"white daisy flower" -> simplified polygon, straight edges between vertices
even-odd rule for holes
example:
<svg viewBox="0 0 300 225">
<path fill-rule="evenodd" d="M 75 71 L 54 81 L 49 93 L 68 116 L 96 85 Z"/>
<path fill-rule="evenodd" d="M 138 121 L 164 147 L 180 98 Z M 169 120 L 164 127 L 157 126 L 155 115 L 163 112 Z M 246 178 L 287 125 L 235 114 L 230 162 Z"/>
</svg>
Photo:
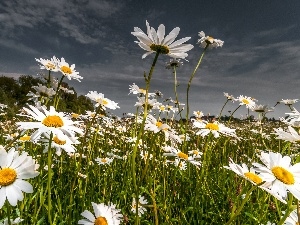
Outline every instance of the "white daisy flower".
<svg viewBox="0 0 300 225">
<path fill-rule="evenodd" d="M 151 109 L 159 109 L 159 108 L 162 104 L 155 99 L 148 99 L 148 108 Z M 133 106 L 144 107 L 146 105 L 146 101 L 145 97 L 136 97 L 138 98 L 138 102 L 135 102 L 137 103 Z"/>
<path fill-rule="evenodd" d="M 91 100 L 96 102 L 95 107 L 98 107 L 100 104 L 105 110 L 105 108 L 114 109 L 120 108 L 117 103 L 113 101 L 108 99 L 109 98 L 104 98 L 104 94 L 100 93 L 98 93 L 95 91 L 91 91 L 85 96 L 87 97 L 91 99 Z"/>
<path fill-rule="evenodd" d="M 66 151 L 65 152 L 69 153 L 73 153 L 77 150 L 76 149 L 73 145 L 74 144 L 78 144 L 80 143 L 77 139 L 76 137 L 69 137 L 63 134 L 61 134 L 53 136 L 51 144 L 51 147 L 56 149 L 56 153 L 59 157 L 61 155 L 62 149 Z M 46 139 L 41 139 L 40 141 L 44 142 L 45 147 L 43 153 L 45 153 L 48 151 L 50 135 L 49 133 L 44 133 Z"/>
<path fill-rule="evenodd" d="M 154 132 L 155 133 L 156 133 L 162 130 L 164 131 L 165 129 L 165 131 L 171 128 L 166 124 L 161 123 L 163 122 L 158 121 L 150 114 L 148 114 L 145 122 L 145 130 L 149 130 Z"/>
<path fill-rule="evenodd" d="M 253 98 L 241 95 L 236 99 L 236 100 L 240 101 L 240 105 L 245 105 L 247 109 L 248 108 L 251 109 L 255 106 L 255 102 L 254 102 Z"/>
<path fill-rule="evenodd" d="M 181 59 L 172 58 L 171 60 L 170 58 L 170 61 L 166 63 L 166 69 L 169 69 L 178 68 L 183 65 L 183 61 L 182 63 Z"/>
<path fill-rule="evenodd" d="M 293 210 L 287 218 L 284 223 L 284 225 L 297 225 L 299 224 L 298 221 L 297 209 L 296 209 L 294 210 Z"/>
<path fill-rule="evenodd" d="M 256 112 L 265 114 L 269 112 L 273 112 L 274 110 L 274 108 L 272 107 L 267 106 L 269 105 L 259 105 L 255 104 L 251 109 L 251 110 Z"/>
<path fill-rule="evenodd" d="M 276 139 L 279 139 L 291 142 L 296 143 L 300 141 L 300 135 L 298 133 L 293 127 L 289 126 L 288 127 L 288 132 L 285 131 L 281 128 L 274 128 L 275 132 L 274 134 L 277 135 Z"/>
<path fill-rule="evenodd" d="M 35 60 L 41 64 L 40 66 L 40 69 L 45 69 L 49 71 L 58 72 L 60 70 L 58 66 L 59 62 L 59 59 L 54 56 L 49 60 L 47 59 L 41 59 L 43 58 L 37 59 Z"/>
<path fill-rule="evenodd" d="M 114 158 L 104 157 L 106 158 L 101 158 L 97 157 L 95 160 L 98 164 L 99 165 L 106 165 L 107 164 L 108 165 L 112 163 Z"/>
<path fill-rule="evenodd" d="M 205 36 L 205 33 L 202 31 L 197 34 L 200 36 L 200 40 L 199 38 L 197 43 L 198 45 L 199 43 L 200 47 L 204 48 L 208 47 L 209 48 L 213 48 L 222 47 L 224 43 L 225 42 L 218 39 L 214 39 L 213 37 L 209 36 Z"/>
<path fill-rule="evenodd" d="M 146 200 L 143 196 L 139 195 L 138 206 L 138 214 L 140 218 L 146 211 L 147 211 L 145 207 L 142 205 L 147 205 L 148 203 L 147 198 Z M 134 213 L 136 213 L 136 201 L 134 197 L 132 203 L 131 207 L 131 211 Z"/>
<path fill-rule="evenodd" d="M 229 95 L 228 93 L 224 92 L 223 93 L 224 95 L 227 99 L 232 101 L 233 102 L 236 100 L 233 95 Z"/>
<path fill-rule="evenodd" d="M 61 58 L 61 60 L 58 65 L 59 68 L 61 73 L 69 79 L 69 80 L 74 79 L 80 82 L 82 82 L 78 79 L 83 79 L 83 77 L 79 76 L 79 72 L 76 72 L 75 68 L 75 64 L 72 64 L 70 67 L 69 65 L 65 60 L 64 58 Z"/>
<path fill-rule="evenodd" d="M 98 204 L 92 202 L 93 210 L 94 210 L 94 214 L 87 210 L 80 214 L 86 219 L 79 220 L 77 224 L 90 225 L 119 225 L 121 222 L 123 216 L 120 214 L 120 210 L 115 208 L 114 204 L 105 205 L 104 203 Z"/>
<path fill-rule="evenodd" d="M 33 193 L 33 189 L 31 184 L 23 180 L 25 179 L 34 178 L 40 173 L 35 170 L 38 166 L 30 155 L 29 157 L 26 152 L 22 153 L 21 155 L 12 147 L 7 153 L 4 149 L 0 149 L 0 208 L 2 208 L 4 204 L 6 199 L 7 199 L 11 206 L 16 206 L 18 201 L 22 201 L 24 197 L 22 191 L 26 193 Z"/>
<path fill-rule="evenodd" d="M 300 163 L 295 164 L 291 166 L 291 159 L 288 155 L 283 157 L 280 153 L 275 153 L 271 152 L 267 153 L 265 152 L 261 152 L 260 158 L 264 165 L 257 163 L 252 163 L 256 167 L 255 169 L 266 182 L 271 182 L 270 188 L 273 193 L 277 193 L 285 199 L 287 198 L 287 190 L 296 198 L 300 201 Z"/>
<path fill-rule="evenodd" d="M 140 28 L 136 27 L 134 28 L 134 32 L 131 32 L 132 35 L 136 36 L 139 41 L 136 41 L 141 48 L 147 51 L 142 57 L 143 58 L 154 52 L 157 52 L 161 54 L 166 54 L 174 58 L 184 58 L 188 56 L 186 52 L 192 49 L 194 45 L 188 44 L 182 44 L 190 39 L 190 37 L 186 37 L 178 40 L 174 42 L 175 38 L 178 36 L 180 29 L 179 27 L 174 28 L 165 38 L 165 26 L 162 24 L 159 26 L 157 32 L 156 32 L 154 28 L 149 26 L 149 24 L 146 20 L 147 31 L 146 35 Z"/>
<path fill-rule="evenodd" d="M 248 166 L 247 165 L 243 163 L 242 165 L 235 164 L 231 158 L 229 158 L 229 166 L 222 166 L 225 168 L 231 170 L 237 174 L 238 175 L 251 182 L 252 184 L 257 185 L 265 181 L 261 175 L 256 172 L 255 168 L 248 168 Z M 277 192 L 273 192 L 270 188 L 271 184 L 270 182 L 266 182 L 259 186 L 257 186 L 272 195 L 276 198 L 282 202 L 286 204 L 287 202 L 283 199 L 281 195 L 280 196 Z"/>
<path fill-rule="evenodd" d="M 299 99 L 284 99 L 286 100 L 282 99 L 282 100 L 278 102 L 282 103 L 286 105 L 290 105 L 288 106 L 295 104 L 297 102 L 298 102 Z"/>
<path fill-rule="evenodd" d="M 193 127 L 196 128 L 200 128 L 200 129 L 197 133 L 196 131 L 196 135 L 200 135 L 203 137 L 211 133 L 213 134 L 215 138 L 218 138 L 220 133 L 227 136 L 235 137 L 237 138 L 235 131 L 235 129 L 232 129 L 227 127 L 221 123 L 220 123 L 217 121 L 213 122 L 213 123 L 205 121 L 204 120 L 200 121 L 193 120 Z"/>
<path fill-rule="evenodd" d="M 193 111 L 193 115 L 198 119 L 201 119 L 204 115 L 202 111 Z"/>
<path fill-rule="evenodd" d="M 74 132 L 81 134 L 83 134 L 82 130 L 74 125 L 77 125 L 81 122 L 77 121 L 73 121 L 66 115 L 62 112 L 57 112 L 53 106 L 50 106 L 50 110 L 48 111 L 45 106 L 40 106 L 40 110 L 33 106 L 28 105 L 29 109 L 25 107 L 22 109 L 30 115 L 26 115 L 26 116 L 35 120 L 37 120 L 40 122 L 19 122 L 15 123 L 19 126 L 19 129 L 27 130 L 30 129 L 37 129 L 31 136 L 31 140 L 35 141 L 34 140 L 40 137 L 41 134 L 46 133 L 50 133 L 52 132 L 54 136 L 57 135 L 64 134 L 70 137 L 74 136 Z"/>
</svg>

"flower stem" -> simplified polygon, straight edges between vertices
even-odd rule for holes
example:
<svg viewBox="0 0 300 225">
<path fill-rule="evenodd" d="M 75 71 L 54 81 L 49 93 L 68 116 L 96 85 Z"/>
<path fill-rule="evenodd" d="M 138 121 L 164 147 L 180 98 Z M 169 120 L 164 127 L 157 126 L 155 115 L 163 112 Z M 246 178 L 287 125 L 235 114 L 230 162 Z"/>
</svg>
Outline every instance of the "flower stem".
<svg viewBox="0 0 300 225">
<path fill-rule="evenodd" d="M 227 100 L 223 106 L 221 110 L 219 115 L 218 122 L 220 121 L 222 113 L 226 105 L 229 101 L 229 99 L 227 99 Z"/>
<path fill-rule="evenodd" d="M 207 45 L 204 49 L 204 50 L 201 56 L 200 57 L 198 62 L 189 80 L 187 88 L 187 108 L 186 117 L 187 123 L 188 125 L 189 113 L 189 91 L 191 84 L 192 80 L 194 77 L 197 70 L 201 63 L 207 48 L 210 45 Z"/>
<path fill-rule="evenodd" d="M 6 201 L 7 216 L 8 221 L 8 225 L 11 225 L 10 214 L 11 209 L 8 201 Z"/>
<path fill-rule="evenodd" d="M 179 121 L 182 121 L 182 118 L 180 106 L 178 98 L 177 87 L 178 86 L 177 79 L 176 66 L 173 66 L 174 80 L 174 90 L 175 94 L 176 102 L 178 109 L 178 110 L 180 117 L 181 120 Z"/>
<path fill-rule="evenodd" d="M 52 158 L 51 145 L 53 137 L 53 133 L 51 132 L 49 141 L 48 152 L 48 178 L 47 183 L 48 201 L 48 220 L 49 224 L 52 224 L 52 217 L 51 212 L 52 208 L 51 199 L 51 188 L 52 170 L 51 166 L 52 164 Z"/>
<path fill-rule="evenodd" d="M 155 66 L 160 53 L 159 50 L 156 54 L 151 67 L 149 73 L 147 77 L 145 75 L 146 87 L 145 100 L 144 111 L 143 120 L 141 124 L 133 150 L 132 157 L 132 166 L 131 168 L 132 172 L 133 188 L 134 186 L 135 198 L 136 202 L 139 202 L 138 185 L 137 186 L 136 173 L 136 161 L 135 163 L 136 158 L 138 145 L 143 133 L 144 133 L 144 125 L 147 117 L 148 109 L 148 95 L 150 87 L 150 83 Z M 136 208 L 135 223 L 136 225 L 138 224 L 139 218 L 138 214 L 138 210 Z"/>
<path fill-rule="evenodd" d="M 290 214 L 293 210 L 293 204 L 292 206 L 293 200 L 293 195 L 290 193 L 288 193 L 288 199 L 287 206 L 288 206 L 286 211 L 285 212 L 284 216 L 282 217 L 281 218 L 277 225 L 282 225 L 285 221 L 286 219 Z"/>
</svg>

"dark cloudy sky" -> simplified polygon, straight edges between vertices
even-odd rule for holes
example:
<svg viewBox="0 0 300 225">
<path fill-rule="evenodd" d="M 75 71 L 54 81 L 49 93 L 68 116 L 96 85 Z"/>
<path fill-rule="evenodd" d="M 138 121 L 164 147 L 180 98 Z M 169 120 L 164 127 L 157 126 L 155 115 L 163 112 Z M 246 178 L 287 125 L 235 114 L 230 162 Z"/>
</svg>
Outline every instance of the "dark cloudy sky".
<svg viewBox="0 0 300 225">
<path fill-rule="evenodd" d="M 187 81 L 203 50 L 197 46 L 198 32 L 203 30 L 206 34 L 225 41 L 222 48 L 208 50 L 196 75 L 190 91 L 191 103 L 191 110 L 200 110 L 205 113 L 218 114 L 225 100 L 223 91 L 235 96 L 244 95 L 258 99 L 258 103 L 272 106 L 281 99 L 300 98 L 299 88 L 300 84 L 300 0 L 265 0 L 257 1 L 239 0 L 189 1 L 153 0 L 149 1 L 125 0 L 51 0 L 1 0 L 0 5 L 0 74 L 14 76 L 21 74 L 37 75 L 40 71 L 35 58 L 64 57 L 67 62 L 76 64 L 76 69 L 84 79 L 80 83 L 74 80 L 70 84 L 81 94 L 87 94 L 89 90 L 104 93 L 106 97 L 119 103 L 120 109 L 114 113 L 134 112 L 135 96 L 129 95 L 128 86 L 133 83 L 144 87 L 143 72 L 148 72 L 154 55 L 150 55 L 145 59 L 140 58 L 145 52 L 135 43 L 136 39 L 131 33 L 136 26 L 146 32 L 146 19 L 156 30 L 160 23 L 165 25 L 167 34 L 175 27 L 181 28 L 178 38 L 191 37 L 189 43 L 196 46 L 189 52 L 188 61 L 178 70 L 179 100 L 185 102 Z M 174 97 L 173 88 L 174 81 L 171 71 L 165 69 L 165 62 L 170 60 L 163 54 L 159 59 L 153 75 L 151 91 L 158 90 L 162 91 L 165 97 Z M 269 116 L 282 116 L 289 111 L 285 105 L 277 105 L 275 114 L 270 112 Z M 234 110 L 238 104 L 229 104 L 225 111 Z M 235 115 L 245 114 L 246 110 L 240 108 Z M 300 109 L 300 103 L 296 103 L 295 107 Z"/>
</svg>

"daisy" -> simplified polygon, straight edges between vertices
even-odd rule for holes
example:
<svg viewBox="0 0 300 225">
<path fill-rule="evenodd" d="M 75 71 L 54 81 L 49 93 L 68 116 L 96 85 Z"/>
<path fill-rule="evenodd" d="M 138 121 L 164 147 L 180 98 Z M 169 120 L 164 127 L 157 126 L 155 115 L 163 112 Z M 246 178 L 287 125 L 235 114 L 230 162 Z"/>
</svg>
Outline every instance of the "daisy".
<svg viewBox="0 0 300 225">
<path fill-rule="evenodd" d="M 21 155 L 12 147 L 7 153 L 4 149 L 0 149 L 0 208 L 2 208 L 4 204 L 6 199 L 7 199 L 11 206 L 16 206 L 18 201 L 22 201 L 24 197 L 22 191 L 26 193 L 33 193 L 33 189 L 31 184 L 23 180 L 24 179 L 34 178 L 40 173 L 35 170 L 38 166 L 30 155 L 29 157 L 26 152 L 22 153 Z"/>
<path fill-rule="evenodd" d="M 59 64 L 59 59 L 54 56 L 50 59 L 51 60 L 45 59 L 39 58 L 41 59 L 37 59 L 35 60 L 41 64 L 40 66 L 40 69 L 45 69 L 49 71 L 57 72 L 59 71 L 58 62 Z"/>
<path fill-rule="evenodd" d="M 284 225 L 298 225 L 298 220 L 297 209 L 293 210 L 287 218 L 284 223 Z"/>
<path fill-rule="evenodd" d="M 199 38 L 197 43 L 198 45 L 199 43 L 200 47 L 204 48 L 208 47 L 209 48 L 213 48 L 222 47 L 224 43 L 225 42 L 218 39 L 214 39 L 213 37 L 209 36 L 205 36 L 205 33 L 202 31 L 197 34 L 200 36 L 200 40 Z"/>
<path fill-rule="evenodd" d="M 95 91 L 91 91 L 85 96 L 87 97 L 91 99 L 91 100 L 96 102 L 95 107 L 98 107 L 100 104 L 105 110 L 105 108 L 114 109 L 112 110 L 119 108 L 118 103 L 115 102 L 106 98 L 104 98 L 104 94 L 100 93 L 98 93 Z"/>
<path fill-rule="evenodd" d="M 120 214 L 120 210 L 115 208 L 115 205 L 109 203 L 108 205 L 102 204 L 104 203 L 98 204 L 92 202 L 93 210 L 94 210 L 94 214 L 87 210 L 80 214 L 86 219 L 79 220 L 77 224 L 90 225 L 119 225 L 121 222 L 122 214 Z"/>
<path fill-rule="evenodd" d="M 257 185 L 265 181 L 261 175 L 257 173 L 257 172 L 254 167 L 250 168 L 249 169 L 247 165 L 243 163 L 242 165 L 235 164 L 231 158 L 229 158 L 229 166 L 222 166 L 225 168 L 231 170 L 237 174 L 237 175 L 242 177 L 247 180 L 251 182 L 252 184 Z M 271 190 L 270 187 L 271 183 L 270 182 L 266 182 L 259 186 L 257 186 L 272 195 L 282 202 L 286 204 L 286 202 L 282 197 L 282 196 Z"/>
<path fill-rule="evenodd" d="M 158 121 L 150 114 L 148 114 L 146 119 L 145 126 L 145 130 L 149 130 L 154 132 L 155 133 L 156 133 L 162 130 L 167 130 L 171 128 L 166 124 L 161 123 L 163 122 Z"/>
<path fill-rule="evenodd" d="M 197 119 L 201 119 L 204 115 L 202 111 L 194 111 L 193 114 Z"/>
<path fill-rule="evenodd" d="M 107 158 L 109 157 L 101 158 L 97 157 L 95 160 L 98 164 L 99 165 L 106 165 L 107 164 L 108 165 L 112 163 L 114 158 Z"/>
<path fill-rule="evenodd" d="M 165 156 L 175 157 L 175 159 L 183 160 L 188 162 L 194 165 L 198 168 L 200 165 L 201 167 L 201 162 L 194 159 L 196 158 L 193 157 L 188 155 L 173 147 L 168 146 L 163 148 L 163 149 L 167 152 L 162 155 Z M 177 165 L 178 166 L 180 162 L 175 160 L 175 162 Z M 180 166 L 184 166 L 183 164 Z"/>
<path fill-rule="evenodd" d="M 274 108 L 270 107 L 267 105 L 259 105 L 255 104 L 251 109 L 251 110 L 256 112 L 265 114 L 269 112 L 273 112 L 274 110 Z"/>
<path fill-rule="evenodd" d="M 253 98 L 241 95 L 236 99 L 236 100 L 240 101 L 240 105 L 245 105 L 247 109 L 248 108 L 251 109 L 255 106 L 255 102 L 254 102 Z"/>
<path fill-rule="evenodd" d="M 215 138 L 218 138 L 220 133 L 224 135 L 233 137 L 237 137 L 235 133 L 235 129 L 232 129 L 227 127 L 221 123 L 220 123 L 217 121 L 213 122 L 213 123 L 205 121 L 199 121 L 193 120 L 193 127 L 196 128 L 200 128 L 200 129 L 196 134 L 196 135 L 200 135 L 203 137 L 211 133 L 213 134 Z"/>
<path fill-rule="evenodd" d="M 271 152 L 267 153 L 265 152 L 261 152 L 260 158 L 264 165 L 257 163 L 253 163 L 254 166 L 258 168 L 254 169 L 261 174 L 260 175 L 264 181 L 272 183 L 270 188 L 273 193 L 278 193 L 283 199 L 287 198 L 287 191 L 294 195 L 295 198 L 300 199 L 300 163 L 297 163 L 291 166 L 291 159 L 288 155 L 283 157 L 280 153 L 275 153 Z"/>
<path fill-rule="evenodd" d="M 236 100 L 233 95 L 229 95 L 228 93 L 224 92 L 223 93 L 224 95 L 227 99 L 232 101 L 233 102 Z"/>
<path fill-rule="evenodd" d="M 131 34 L 137 37 L 138 41 L 135 41 L 141 48 L 147 51 L 142 57 L 143 58 L 154 52 L 162 54 L 166 54 L 174 58 L 184 58 L 188 56 L 186 52 L 192 49 L 194 45 L 188 44 L 182 44 L 190 39 L 190 37 L 186 37 L 178 40 L 174 42 L 175 38 L 178 36 L 180 29 L 179 27 L 174 28 L 165 38 L 165 27 L 163 24 L 159 25 L 157 32 L 152 26 L 151 28 L 146 20 L 147 31 L 146 35 L 140 28 L 136 27 L 134 28 L 134 32 L 131 32 Z"/>
<path fill-rule="evenodd" d="M 278 102 L 280 103 L 284 103 L 286 105 L 290 105 L 288 106 L 295 104 L 297 102 L 298 102 L 299 99 L 284 99 L 286 100 L 282 99 L 282 100 Z"/>
<path fill-rule="evenodd" d="M 288 132 L 285 131 L 281 128 L 274 128 L 275 132 L 274 134 L 277 135 L 276 139 L 279 139 L 291 142 L 296 143 L 300 141 L 300 135 L 298 133 L 293 127 L 289 126 L 288 127 Z"/>
<path fill-rule="evenodd" d="M 178 68 L 183 65 L 183 62 L 181 62 L 181 59 L 172 58 L 171 60 L 170 58 L 170 61 L 166 63 L 166 69 L 169 69 Z"/>
<path fill-rule="evenodd" d="M 138 206 L 137 205 L 138 209 L 138 214 L 140 218 L 146 211 L 147 211 L 145 207 L 142 205 L 147 205 L 148 203 L 147 198 L 146 200 L 143 196 L 139 195 Z M 131 211 L 134 213 L 136 213 L 136 200 L 137 199 L 133 198 L 131 207 Z"/>
<path fill-rule="evenodd" d="M 148 99 L 148 109 L 159 109 L 159 108 L 161 105 L 162 104 L 155 99 Z M 146 101 L 145 97 L 136 97 L 138 98 L 138 102 L 135 102 L 137 103 L 133 106 L 144 107 L 146 105 Z"/>
<path fill-rule="evenodd" d="M 51 147 L 56 149 L 56 153 L 59 157 L 61 155 L 62 149 L 66 151 L 68 153 L 73 153 L 77 150 L 76 149 L 73 145 L 74 144 L 78 144 L 80 143 L 77 139 L 76 137 L 69 137 L 63 134 L 61 134 L 53 136 L 51 143 Z M 44 133 L 44 137 L 45 135 L 46 139 L 41 139 L 42 142 L 44 142 L 45 148 L 43 152 L 44 153 L 46 153 L 48 151 L 50 135 L 49 133 Z"/>
<path fill-rule="evenodd" d="M 28 117 L 39 121 L 37 122 L 19 122 L 15 123 L 19 126 L 19 129 L 27 130 L 30 129 L 37 129 L 31 136 L 31 140 L 35 140 L 45 133 L 50 133 L 52 132 L 54 136 L 64 134 L 70 137 L 74 136 L 74 132 L 81 134 L 83 134 L 82 130 L 74 125 L 78 125 L 80 121 L 73 121 L 66 115 L 62 112 L 57 112 L 53 106 L 50 106 L 50 110 L 48 111 L 45 106 L 41 106 L 40 109 L 30 105 L 28 105 L 29 109 L 25 107 L 22 109 L 30 115 L 25 115 Z"/>
<path fill-rule="evenodd" d="M 64 58 L 61 58 L 61 61 L 58 63 L 59 71 L 70 80 L 72 79 L 76 79 L 77 81 L 82 82 L 78 79 L 83 79 L 83 77 L 79 76 L 79 72 L 76 72 L 75 68 L 75 64 L 72 64 L 70 67 L 69 65 L 65 60 Z"/>
</svg>

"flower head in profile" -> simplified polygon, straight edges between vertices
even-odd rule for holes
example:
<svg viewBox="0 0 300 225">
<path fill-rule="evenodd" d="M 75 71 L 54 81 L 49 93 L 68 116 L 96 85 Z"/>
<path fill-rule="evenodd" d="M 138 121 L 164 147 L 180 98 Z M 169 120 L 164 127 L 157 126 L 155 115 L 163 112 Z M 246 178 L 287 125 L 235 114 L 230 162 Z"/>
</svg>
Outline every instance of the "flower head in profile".
<svg viewBox="0 0 300 225">
<path fill-rule="evenodd" d="M 40 67 L 40 69 L 45 69 L 49 71 L 58 72 L 60 70 L 58 65 L 59 63 L 59 59 L 54 56 L 49 60 L 50 59 L 42 59 L 44 58 L 37 59 L 35 60 L 41 64 Z"/>
<path fill-rule="evenodd" d="M 300 200 L 300 163 L 297 163 L 291 166 L 291 158 L 288 156 L 283 156 L 279 153 L 268 152 L 261 152 L 260 158 L 264 165 L 257 163 L 252 163 L 256 167 L 255 169 L 265 181 L 271 183 L 270 188 L 273 193 L 278 193 L 283 199 L 287 199 L 287 194 L 288 190 L 296 199 Z"/>
<path fill-rule="evenodd" d="M 104 203 L 98 204 L 92 202 L 93 210 L 94 210 L 94 214 L 87 210 L 86 210 L 80 214 L 86 219 L 82 219 L 78 221 L 78 224 L 89 225 L 117 225 L 121 224 L 121 218 L 123 217 L 121 213 L 120 215 L 120 210 L 116 208 L 114 204 L 110 204 L 106 205 Z"/>
<path fill-rule="evenodd" d="M 296 103 L 296 101 L 297 103 L 299 99 L 284 99 L 286 100 L 282 99 L 282 100 L 278 102 L 281 103 L 282 103 L 286 105 L 290 106 Z"/>
<path fill-rule="evenodd" d="M 58 65 L 59 69 L 60 72 L 69 79 L 69 80 L 74 79 L 80 82 L 82 82 L 78 79 L 83 79 L 83 77 L 79 76 L 79 72 L 76 72 L 75 68 L 75 64 L 72 64 L 71 66 L 66 62 L 64 58 L 61 58 L 61 60 Z"/>
<path fill-rule="evenodd" d="M 260 113 L 265 114 L 269 112 L 273 112 L 274 110 L 274 108 L 272 107 L 267 106 L 269 105 L 259 105 L 255 104 L 251 109 L 253 111 Z"/>
<path fill-rule="evenodd" d="M 205 33 L 202 31 L 197 34 L 200 36 L 200 40 L 199 38 L 197 44 L 201 45 L 200 46 L 200 47 L 205 48 L 213 48 L 222 47 L 224 43 L 225 42 L 218 39 L 214 39 L 213 37 L 209 36 L 205 36 Z"/>
<path fill-rule="evenodd" d="M 146 200 L 143 196 L 139 195 L 138 206 L 136 204 L 136 200 L 134 197 L 133 199 L 131 207 L 131 211 L 134 213 L 136 213 L 136 207 L 138 207 L 138 214 L 140 218 L 146 211 L 147 211 L 145 207 L 143 206 L 148 204 L 147 198 Z"/>
<path fill-rule="evenodd" d="M 183 61 L 182 63 L 181 59 L 172 58 L 171 60 L 170 58 L 170 61 L 166 63 L 166 69 L 171 69 L 178 68 L 183 65 Z"/>
<path fill-rule="evenodd" d="M 147 31 L 146 35 L 140 28 L 136 27 L 134 28 L 134 32 L 131 32 L 131 34 L 137 37 L 138 41 L 136 41 L 141 48 L 147 51 L 142 57 L 143 59 L 150 54 L 156 52 L 162 54 L 166 54 L 174 58 L 184 58 L 188 56 L 186 52 L 192 49 L 194 45 L 188 44 L 182 44 L 190 39 L 190 37 L 186 37 L 178 40 L 174 42 L 175 38 L 178 36 L 180 29 L 179 27 L 174 28 L 166 37 L 165 34 L 165 27 L 163 24 L 159 25 L 157 32 L 152 26 L 151 28 L 146 20 Z"/>
<path fill-rule="evenodd" d="M 224 96 L 228 99 L 226 100 L 231 100 L 233 102 L 236 100 L 233 95 L 229 95 L 228 93 L 224 92 L 223 91 Z"/>
<path fill-rule="evenodd" d="M 276 139 L 279 139 L 287 141 L 294 143 L 296 143 L 300 141 L 300 137 L 299 133 L 293 128 L 294 127 L 288 126 L 288 130 L 286 131 L 285 131 L 281 128 L 274 128 L 275 132 L 274 134 L 277 135 Z"/>
<path fill-rule="evenodd" d="M 109 99 L 104 97 L 104 94 L 100 93 L 98 93 L 95 91 L 91 91 L 85 96 L 87 97 L 91 99 L 91 100 L 96 102 L 95 107 L 97 107 L 101 105 L 104 109 L 108 108 L 113 110 L 119 108 L 118 103 L 115 102 Z"/>
<path fill-rule="evenodd" d="M 0 149 L 0 209 L 4 205 L 6 198 L 12 206 L 17 206 L 17 201 L 22 201 L 24 197 L 22 191 L 26 193 L 32 193 L 33 191 L 32 185 L 23 179 L 34 178 L 40 173 L 35 170 L 38 166 L 30 155 L 29 157 L 25 151 L 21 155 L 12 147 L 7 153 L 4 149 Z"/>
</svg>

